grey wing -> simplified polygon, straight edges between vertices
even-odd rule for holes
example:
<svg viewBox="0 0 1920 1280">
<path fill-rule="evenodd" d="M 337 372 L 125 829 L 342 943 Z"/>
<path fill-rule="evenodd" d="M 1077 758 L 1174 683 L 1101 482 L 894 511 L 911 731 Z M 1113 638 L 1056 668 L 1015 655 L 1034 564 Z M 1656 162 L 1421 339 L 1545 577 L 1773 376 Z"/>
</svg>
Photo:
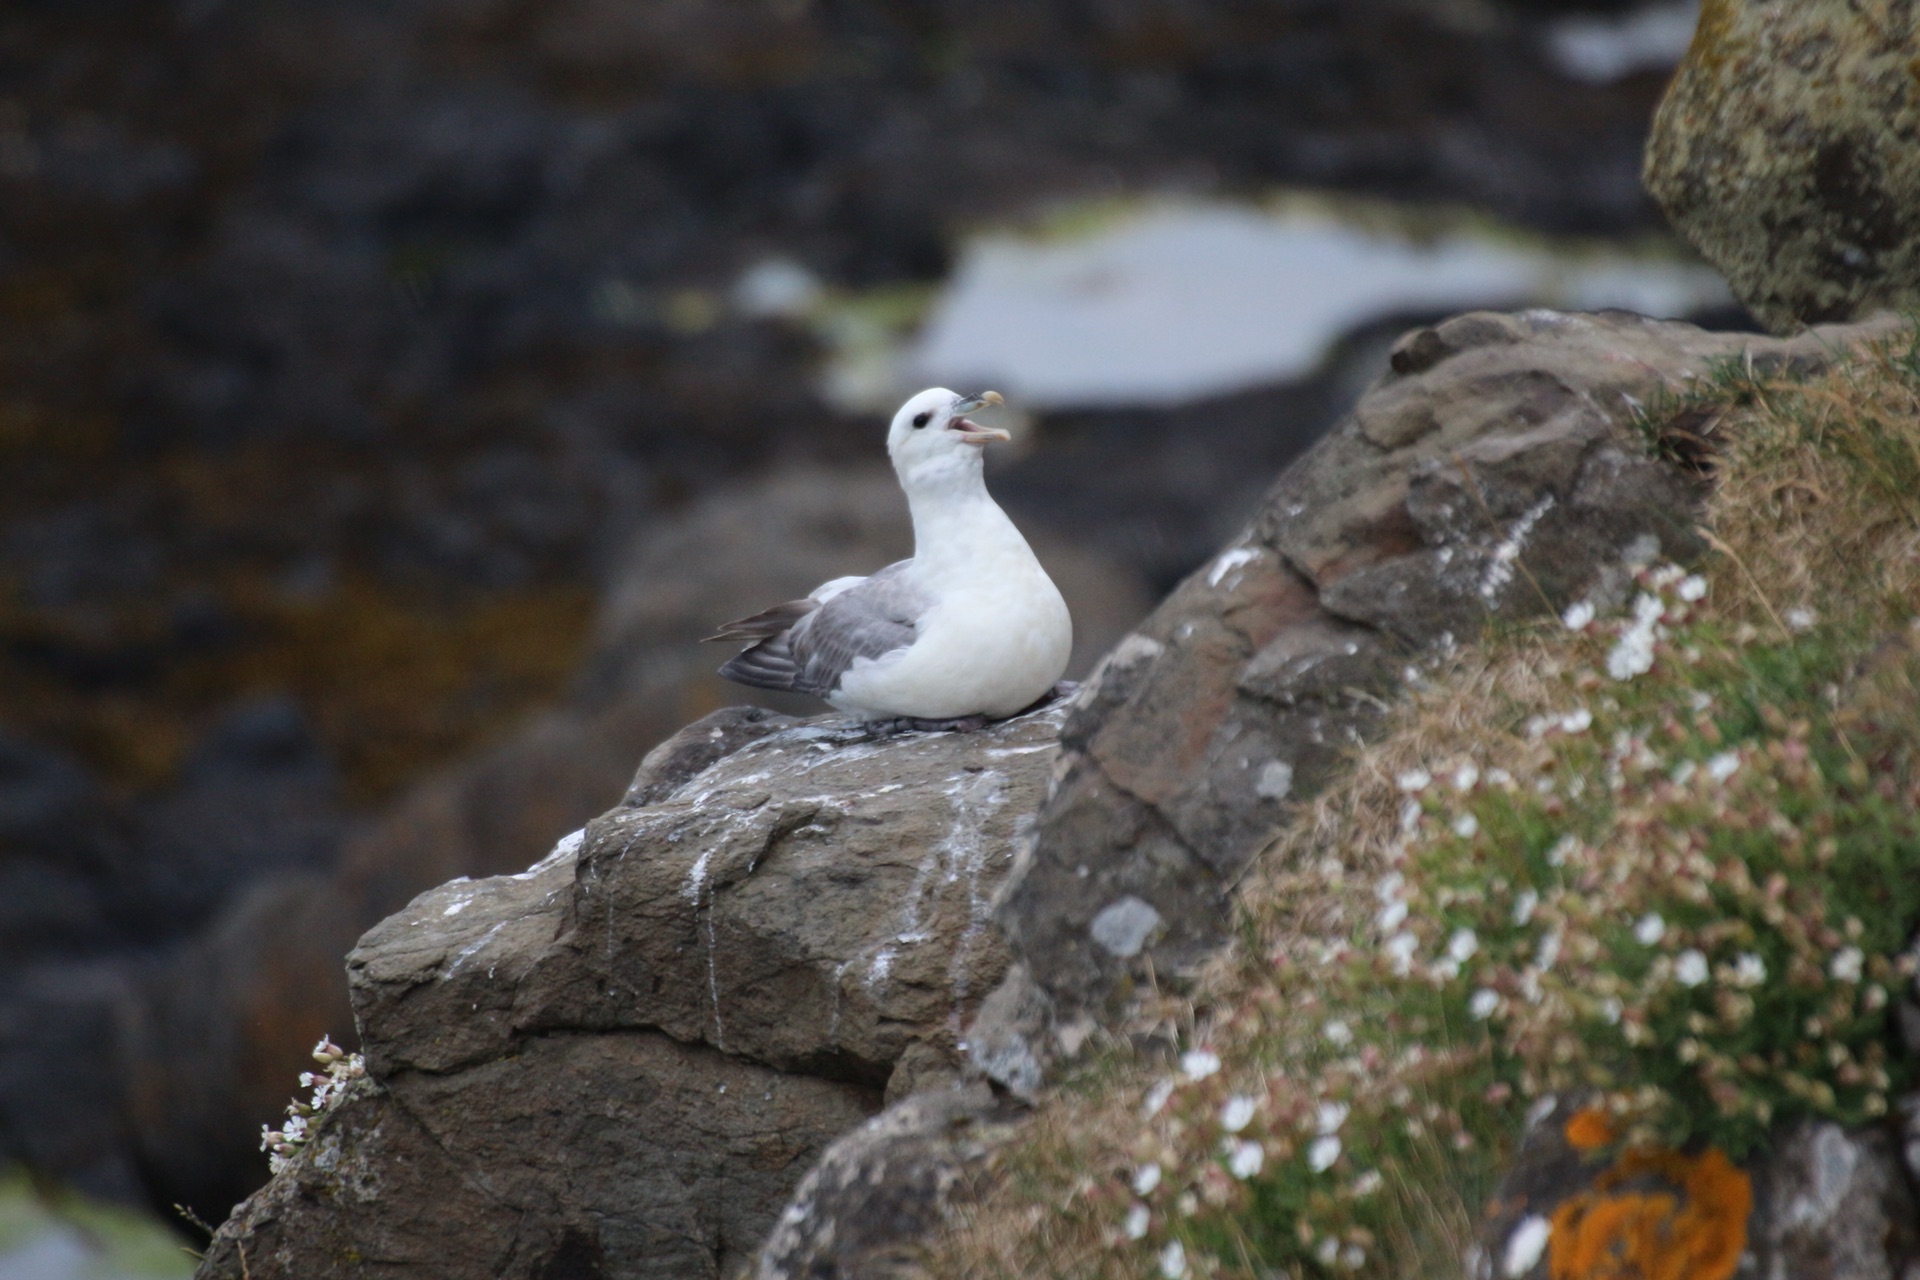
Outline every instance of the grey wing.
<svg viewBox="0 0 1920 1280">
<path fill-rule="evenodd" d="M 916 621 L 929 602 L 906 581 L 907 561 L 896 563 L 818 603 L 812 600 L 795 602 L 722 629 L 721 638 L 750 638 L 749 623 L 772 624 L 782 611 L 793 610 L 792 622 L 737 655 L 719 669 L 722 677 L 755 687 L 803 692 L 823 697 L 831 693 L 847 669 L 860 657 L 876 658 L 910 645 L 916 636 Z"/>
<path fill-rule="evenodd" d="M 799 673 L 793 688 L 823 697 L 831 693 L 854 662 L 861 658 L 875 659 L 910 646 L 918 635 L 918 621 L 931 602 L 911 584 L 904 573 L 910 563 L 902 560 L 882 570 L 857 585 L 835 595 L 793 627 L 786 639 Z"/>
</svg>

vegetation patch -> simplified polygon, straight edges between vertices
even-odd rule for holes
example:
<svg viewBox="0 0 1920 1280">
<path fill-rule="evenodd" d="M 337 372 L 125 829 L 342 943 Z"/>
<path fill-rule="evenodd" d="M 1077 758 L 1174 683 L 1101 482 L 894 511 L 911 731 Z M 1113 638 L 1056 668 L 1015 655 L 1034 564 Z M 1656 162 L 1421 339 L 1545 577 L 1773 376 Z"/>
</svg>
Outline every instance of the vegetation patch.
<svg viewBox="0 0 1920 1280">
<path fill-rule="evenodd" d="M 1741 1168 L 1782 1124 L 1804 1116 L 1873 1124 L 1917 1074 L 1891 1026 L 1893 998 L 1917 968 L 1911 943 L 1920 903 L 1920 340 L 1906 338 L 1813 377 L 1763 376 L 1734 364 L 1648 422 L 1654 446 L 1674 450 L 1664 426 L 1680 422 L 1690 458 L 1717 478 L 1706 521 L 1713 553 L 1698 569 L 1647 565 L 1624 600 L 1577 601 L 1554 621 L 1508 629 L 1435 671 L 1406 698 L 1396 729 L 1281 834 L 1244 892 L 1245 935 L 1203 980 L 1176 1065 L 1114 1050 L 1053 1101 L 1004 1163 L 1000 1188 L 958 1235 L 937 1271 L 966 1275 L 1321 1276 L 1459 1273 L 1484 1205 L 1526 1129 L 1556 1098 L 1580 1101 L 1564 1136 L 1603 1163 L 1589 1192 L 1515 1232 L 1494 1273 L 1520 1276 L 1546 1256 L 1552 1275 L 1729 1275 L 1744 1249 L 1751 1188 Z"/>
</svg>

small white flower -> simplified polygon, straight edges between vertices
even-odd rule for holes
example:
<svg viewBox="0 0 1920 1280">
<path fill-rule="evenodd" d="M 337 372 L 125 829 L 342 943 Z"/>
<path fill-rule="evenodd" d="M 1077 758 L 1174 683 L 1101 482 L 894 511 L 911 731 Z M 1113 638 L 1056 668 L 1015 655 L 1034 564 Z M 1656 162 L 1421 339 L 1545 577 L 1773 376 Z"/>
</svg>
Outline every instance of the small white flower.
<svg viewBox="0 0 1920 1280">
<path fill-rule="evenodd" d="M 1766 980 L 1767 969 L 1763 959 L 1758 954 L 1749 952 L 1737 956 L 1732 975 L 1732 981 L 1737 987 L 1748 988 L 1758 986 Z"/>
<path fill-rule="evenodd" d="M 1432 782 L 1431 774 L 1426 770 L 1417 768 L 1399 774 L 1396 779 L 1397 785 L 1401 791 L 1416 794 L 1426 789 Z"/>
<path fill-rule="evenodd" d="M 1502 1261 L 1502 1271 L 1507 1280 L 1518 1280 L 1533 1269 L 1543 1254 L 1552 1232 L 1551 1221 L 1538 1214 L 1528 1216 L 1515 1229 L 1508 1239 Z"/>
<path fill-rule="evenodd" d="M 1804 607 L 1792 607 L 1787 610 L 1784 616 L 1784 620 L 1789 630 L 1795 633 L 1803 633 L 1812 629 L 1818 621 L 1818 613 L 1812 609 Z"/>
<path fill-rule="evenodd" d="M 1476 1020 L 1486 1020 L 1499 1008 L 1500 998 L 1494 990 L 1482 988 L 1474 993 L 1469 1002 L 1468 1009 L 1470 1016 Z"/>
<path fill-rule="evenodd" d="M 1398 900 L 1401 896 L 1405 881 L 1404 873 L 1393 871 L 1382 877 L 1375 888 L 1376 896 L 1383 904 Z"/>
<path fill-rule="evenodd" d="M 1697 769 L 1696 763 L 1689 760 L 1683 760 L 1671 770 L 1670 777 L 1674 784 L 1684 786 L 1691 780 Z"/>
<path fill-rule="evenodd" d="M 1188 1051 L 1182 1056 L 1181 1063 L 1182 1069 L 1188 1080 L 1195 1081 L 1204 1079 L 1214 1074 L 1220 1069 L 1221 1061 L 1217 1054 L 1210 1050 L 1202 1048 Z"/>
<path fill-rule="evenodd" d="M 1864 955 L 1860 948 L 1853 946 L 1848 946 L 1835 954 L 1830 963 L 1829 970 L 1830 976 L 1836 981 L 1855 985 L 1862 979 Z"/>
<path fill-rule="evenodd" d="M 1338 1047 L 1343 1047 L 1351 1043 L 1353 1039 L 1353 1033 L 1348 1023 L 1339 1019 L 1328 1020 L 1323 1029 L 1323 1034 L 1330 1043 Z"/>
<path fill-rule="evenodd" d="M 1580 839 L 1570 832 L 1561 836 L 1547 851 L 1545 857 L 1549 865 L 1557 867 L 1565 865 L 1568 858 L 1580 845 Z"/>
<path fill-rule="evenodd" d="M 1735 752 L 1729 751 L 1714 755 L 1707 763 L 1707 769 L 1710 777 L 1716 782 L 1724 782 L 1734 774 L 1740 767 L 1739 757 Z"/>
<path fill-rule="evenodd" d="M 1662 917 L 1656 912 L 1649 912 L 1640 919 L 1634 927 L 1634 936 L 1642 945 L 1651 947 L 1657 944 L 1665 934 L 1666 926 Z"/>
<path fill-rule="evenodd" d="M 1478 940 L 1474 931 L 1470 928 L 1463 927 L 1458 929 L 1451 935 L 1447 944 L 1447 955 L 1457 963 L 1463 964 L 1478 951 Z"/>
<path fill-rule="evenodd" d="M 1349 1243 L 1340 1249 L 1339 1264 L 1343 1269 L 1350 1271 L 1358 1271 L 1364 1264 L 1367 1256 L 1365 1250 L 1357 1244 Z"/>
<path fill-rule="evenodd" d="M 1260 1172 L 1264 1159 L 1264 1150 L 1258 1142 L 1243 1140 L 1233 1144 L 1228 1159 L 1228 1167 L 1231 1174 L 1236 1178 L 1243 1181 L 1252 1177 Z"/>
<path fill-rule="evenodd" d="M 1341 1141 L 1337 1136 L 1329 1135 L 1316 1139 L 1308 1149 L 1308 1163 L 1310 1170 L 1316 1173 L 1324 1172 L 1337 1161 L 1342 1151 Z"/>
<path fill-rule="evenodd" d="M 1607 996 L 1601 1000 L 1600 1010 L 1603 1021 L 1610 1025 L 1617 1025 L 1623 1013 L 1623 1004 L 1619 998 L 1612 996 Z"/>
<path fill-rule="evenodd" d="M 1352 1187 L 1352 1193 L 1355 1198 L 1365 1198 L 1377 1192 L 1384 1184 L 1384 1178 L 1378 1169 L 1369 1169 L 1356 1178 Z"/>
<path fill-rule="evenodd" d="M 1143 1203 L 1135 1202 L 1129 1210 L 1123 1228 L 1126 1237 L 1132 1241 L 1142 1239 L 1148 1231 L 1151 1217 L 1149 1208 Z"/>
<path fill-rule="evenodd" d="M 1409 907 L 1406 902 L 1397 900 L 1387 904 L 1376 916 L 1376 925 L 1382 933 L 1390 933 L 1398 928 L 1406 919 L 1409 913 Z"/>
<path fill-rule="evenodd" d="M 1556 962 L 1562 946 L 1562 934 L 1558 929 L 1550 931 L 1543 936 L 1536 952 L 1535 967 L 1543 972 L 1551 969 Z"/>
<path fill-rule="evenodd" d="M 1708 584 L 1702 576 L 1695 574 L 1684 578 L 1678 585 L 1676 593 L 1681 600 L 1691 603 L 1704 598 L 1708 590 Z"/>
<path fill-rule="evenodd" d="M 1418 947 L 1418 937 L 1410 932 L 1403 932 L 1390 937 L 1384 945 L 1384 949 L 1391 961 L 1393 970 L 1398 976 L 1404 976 L 1409 972 L 1413 956 Z"/>
<path fill-rule="evenodd" d="M 1350 1113 L 1350 1108 L 1347 1104 L 1335 1102 L 1321 1102 L 1317 1110 L 1317 1120 L 1318 1132 L 1323 1135 L 1337 1132 Z"/>
<path fill-rule="evenodd" d="M 1570 606 L 1561 617 L 1566 629 L 1577 631 L 1585 629 L 1594 619 L 1596 610 L 1592 604 L 1583 600 Z"/>
<path fill-rule="evenodd" d="M 1560 729 L 1571 734 L 1585 733 L 1591 726 L 1593 718 L 1589 708 L 1582 707 L 1560 716 L 1559 725 Z"/>
<path fill-rule="evenodd" d="M 1713 697 L 1705 691 L 1696 689 L 1688 692 L 1688 700 L 1690 708 L 1696 712 L 1703 712 L 1709 709 L 1713 703 Z"/>
<path fill-rule="evenodd" d="M 1175 1089 L 1175 1083 L 1170 1078 L 1156 1082 L 1149 1090 L 1143 1102 L 1142 1109 L 1144 1119 L 1151 1119 L 1163 1109 Z"/>
<path fill-rule="evenodd" d="M 1139 1167 L 1136 1171 L 1131 1183 L 1132 1189 L 1136 1195 L 1145 1197 L 1158 1187 L 1162 1179 L 1161 1166 L 1156 1162 L 1149 1162 Z"/>
<path fill-rule="evenodd" d="M 1607 674 L 1617 681 L 1627 681 L 1650 670 L 1653 664 L 1653 637 L 1651 631 L 1635 628 L 1623 633 L 1608 655 L 1606 662 Z"/>
<path fill-rule="evenodd" d="M 1400 815 L 1400 828 L 1403 834 L 1412 834 L 1418 827 L 1423 814 L 1422 808 L 1418 801 L 1410 799 L 1403 803 Z"/>
<path fill-rule="evenodd" d="M 1183 1280 L 1188 1270 L 1184 1246 L 1180 1241 L 1176 1240 L 1168 1243 L 1161 1251 L 1158 1258 L 1161 1275 L 1165 1280 Z"/>
<path fill-rule="evenodd" d="M 1457 816 L 1452 823 L 1452 829 L 1457 837 L 1463 839 L 1471 839 L 1479 831 L 1479 823 L 1477 817 L 1468 811 Z"/>
<path fill-rule="evenodd" d="M 1244 1095 L 1234 1095 L 1224 1105 L 1221 1112 L 1221 1126 L 1228 1133 L 1238 1133 L 1244 1129 L 1251 1120 L 1256 1110 L 1256 1100 Z"/>
<path fill-rule="evenodd" d="M 1455 772 L 1452 779 L 1452 784 L 1457 791 L 1465 792 L 1471 790 L 1477 785 L 1480 776 L 1479 769 L 1473 763 L 1469 762 L 1459 767 Z"/>
<path fill-rule="evenodd" d="M 1339 1252 L 1339 1241 L 1332 1237 L 1323 1237 L 1316 1246 L 1315 1257 L 1322 1265 L 1331 1267 L 1337 1260 Z"/>
<path fill-rule="evenodd" d="M 1682 952 L 1675 962 L 1674 971 L 1675 979 L 1682 985 L 1690 988 L 1698 986 L 1708 978 L 1708 965 L 1705 957 L 1699 950 L 1689 949 Z"/>
<path fill-rule="evenodd" d="M 1539 904 L 1540 896 L 1536 890 L 1529 888 L 1522 890 L 1516 897 L 1513 905 L 1512 920 L 1515 926 L 1523 926 L 1530 922 Z"/>
</svg>

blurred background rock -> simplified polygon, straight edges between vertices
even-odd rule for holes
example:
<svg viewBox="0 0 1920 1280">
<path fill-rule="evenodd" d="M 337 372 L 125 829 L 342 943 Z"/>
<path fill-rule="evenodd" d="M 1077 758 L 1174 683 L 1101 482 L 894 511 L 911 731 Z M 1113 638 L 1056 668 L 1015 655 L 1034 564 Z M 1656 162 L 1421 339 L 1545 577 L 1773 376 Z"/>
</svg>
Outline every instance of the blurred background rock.
<svg viewBox="0 0 1920 1280">
<path fill-rule="evenodd" d="M 1721 284 L 1666 239 L 1637 179 L 1648 117 L 1694 22 L 1687 4 L 1498 0 L 15 0 L 0 9 L 0 1159 L 101 1198 L 217 1219 L 266 1175 L 257 1126 L 277 1118 L 314 1039 L 350 1031 L 338 958 L 362 928 L 448 876 L 517 870 L 619 795 L 642 751 L 694 716 L 749 695 L 707 675 L 718 657 L 692 643 L 714 622 L 907 552 L 905 517 L 879 456 L 883 408 L 926 382 L 999 386 L 1027 416 L 992 482 L 1068 590 L 1080 632 L 1080 670 L 1237 525 L 1259 492 L 1372 379 L 1391 336 L 1410 323 L 1476 305 L 1615 305 L 1741 324 Z"/>
</svg>

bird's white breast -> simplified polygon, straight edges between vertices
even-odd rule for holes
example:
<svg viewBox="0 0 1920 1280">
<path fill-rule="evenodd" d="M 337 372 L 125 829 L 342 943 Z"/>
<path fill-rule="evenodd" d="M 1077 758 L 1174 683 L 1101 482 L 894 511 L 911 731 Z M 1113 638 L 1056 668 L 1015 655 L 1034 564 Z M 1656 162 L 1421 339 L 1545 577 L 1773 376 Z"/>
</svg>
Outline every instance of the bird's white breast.
<svg viewBox="0 0 1920 1280">
<path fill-rule="evenodd" d="M 863 715 L 947 719 L 979 714 L 997 718 L 1017 713 L 1043 696 L 1064 674 L 1072 644 L 1071 620 L 1063 599 L 1017 531 L 995 508 L 999 520 L 977 530 L 964 555 L 936 557 L 924 564 L 917 556 L 912 573 L 934 604 L 919 621 L 913 645 L 876 661 L 859 660 L 850 668 L 829 700 L 837 707 Z"/>
</svg>

